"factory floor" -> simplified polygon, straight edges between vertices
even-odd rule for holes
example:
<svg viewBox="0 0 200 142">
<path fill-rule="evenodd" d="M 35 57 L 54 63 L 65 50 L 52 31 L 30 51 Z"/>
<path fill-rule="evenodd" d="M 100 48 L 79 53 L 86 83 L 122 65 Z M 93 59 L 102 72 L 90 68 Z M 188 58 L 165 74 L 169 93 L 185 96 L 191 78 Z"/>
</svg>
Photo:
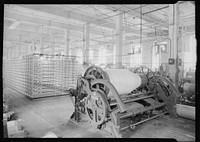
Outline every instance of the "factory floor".
<svg viewBox="0 0 200 142">
<path fill-rule="evenodd" d="M 70 99 L 69 96 L 61 96 L 44 98 L 32 100 L 24 95 L 12 90 L 9 88 L 4 88 L 4 98 L 5 102 L 9 105 L 9 109 L 14 111 L 18 119 L 20 119 L 20 124 L 27 133 L 27 137 L 43 137 L 46 133 L 50 131 L 54 133 L 59 137 L 66 138 L 76 137 L 77 138 L 85 137 L 94 138 L 99 138 L 112 137 L 104 131 L 100 131 L 93 128 L 88 124 L 79 126 L 71 122 L 69 119 L 74 109 L 74 108 Z M 182 118 L 175 118 L 168 115 L 165 115 L 142 124 L 137 126 L 134 130 L 127 129 L 122 133 L 123 137 L 130 138 L 173 138 L 179 141 L 195 141 L 195 121 L 190 120 Z"/>
</svg>

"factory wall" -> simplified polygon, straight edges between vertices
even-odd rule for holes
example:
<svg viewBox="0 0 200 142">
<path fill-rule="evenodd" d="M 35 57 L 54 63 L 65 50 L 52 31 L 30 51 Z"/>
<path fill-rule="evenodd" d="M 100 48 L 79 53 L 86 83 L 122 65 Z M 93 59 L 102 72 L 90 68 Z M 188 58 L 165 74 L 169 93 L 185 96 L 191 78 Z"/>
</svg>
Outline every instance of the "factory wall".
<svg viewBox="0 0 200 142">
<path fill-rule="evenodd" d="M 21 48 L 20 55 L 18 56 L 23 56 L 27 54 L 26 50 L 27 52 L 26 47 L 26 45 L 24 44 L 22 44 L 20 48 Z"/>
<path fill-rule="evenodd" d="M 195 35 L 184 35 L 183 37 L 179 37 L 178 43 L 179 49 L 179 56 L 182 60 L 183 64 L 181 68 L 187 71 L 191 69 L 195 69 L 196 63 L 196 42 Z M 92 54 L 90 58 L 92 64 L 113 64 L 114 62 L 114 46 L 112 45 L 106 46 L 108 45 L 103 45 L 102 48 L 98 47 L 94 49 Z M 41 46 L 40 42 L 36 43 L 31 42 L 33 43 L 28 43 L 20 45 L 16 45 L 15 47 L 10 47 L 14 49 L 8 51 L 4 49 L 3 52 L 4 57 L 8 56 L 12 53 L 11 58 L 16 57 L 18 57 L 35 53 L 39 53 L 41 52 L 40 48 Z M 141 57 L 141 65 L 148 66 L 146 67 L 152 68 L 152 64 L 153 64 L 152 60 L 153 56 L 152 53 L 154 42 L 155 41 L 147 41 L 149 42 L 144 42 L 142 43 L 141 52 L 142 52 Z M 130 54 L 127 54 L 132 52 L 132 47 L 133 45 L 129 44 L 131 45 L 124 45 L 122 49 L 122 62 L 123 66 L 127 67 L 131 67 L 133 63 L 136 65 L 132 60 L 136 61 L 134 60 L 136 59 L 132 57 L 136 55 L 128 55 Z M 168 43 L 167 52 L 160 52 L 159 59 L 159 64 L 168 64 L 169 54 L 169 45 Z M 82 53 L 81 48 L 76 48 L 72 47 L 70 52 L 71 54 L 69 55 L 77 56 L 78 63 L 82 63 Z M 55 46 L 55 52 L 53 53 L 59 53 L 64 52 L 64 50 L 65 46 L 57 43 L 57 44 L 53 45 Z M 47 54 L 51 54 L 53 50 L 49 47 L 50 48 L 43 49 L 43 53 Z M 103 53 L 103 49 L 107 50 L 106 51 L 105 54 Z M 19 52 L 20 47 L 21 48 L 21 52 Z"/>
<path fill-rule="evenodd" d="M 5 59 L 9 57 L 9 54 L 8 56 L 9 52 L 10 48 L 9 50 L 10 47 L 6 47 L 4 48 L 3 49 L 3 59 Z"/>
<path fill-rule="evenodd" d="M 92 64 L 96 64 L 94 65 L 98 64 L 98 60 L 99 56 L 98 58 L 99 50 L 97 49 L 93 51 L 93 57 Z"/>
<path fill-rule="evenodd" d="M 184 70 L 189 71 L 189 70 L 193 70 L 195 69 L 197 56 L 196 54 L 197 54 L 196 50 L 197 46 L 196 48 L 196 42 L 195 35 L 186 35 L 188 36 L 184 36 L 183 39 L 183 50 L 182 55 L 183 53 L 182 57 L 183 55 L 183 62 Z"/>
<path fill-rule="evenodd" d="M 131 55 L 128 55 L 128 53 L 131 53 L 131 45 L 125 45 L 124 47 L 123 45 L 122 52 L 122 62 L 123 66 L 128 67 L 132 66 L 131 65 Z"/>
<path fill-rule="evenodd" d="M 113 58 L 114 46 L 113 45 L 109 45 L 108 49 L 107 47 L 107 51 L 106 60 L 107 64 L 113 64 L 114 60 L 113 62 Z"/>
<path fill-rule="evenodd" d="M 161 64 L 168 64 L 169 54 L 169 52 L 161 52 Z"/>
<path fill-rule="evenodd" d="M 152 68 L 152 49 L 154 41 L 148 41 L 150 42 L 146 42 L 142 43 L 142 48 L 141 46 L 142 54 L 142 65 L 143 65 L 149 68 Z"/>
</svg>

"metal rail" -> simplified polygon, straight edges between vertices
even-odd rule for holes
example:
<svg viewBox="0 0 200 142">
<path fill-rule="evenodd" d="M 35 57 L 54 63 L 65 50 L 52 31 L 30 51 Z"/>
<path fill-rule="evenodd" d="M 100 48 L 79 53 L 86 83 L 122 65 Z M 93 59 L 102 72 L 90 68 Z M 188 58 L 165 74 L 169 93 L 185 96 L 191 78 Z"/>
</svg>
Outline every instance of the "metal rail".
<svg viewBox="0 0 200 142">
<path fill-rule="evenodd" d="M 146 95 L 148 96 L 141 97 L 134 99 L 123 101 L 122 99 L 123 103 L 127 103 L 140 100 L 143 99 L 150 98 L 154 96 L 155 95 Z M 111 105 L 117 105 L 117 102 L 111 102 Z"/>
<path fill-rule="evenodd" d="M 167 104 L 165 103 L 161 103 L 160 105 L 154 106 L 150 106 L 146 108 L 144 107 L 140 109 L 136 109 L 134 113 L 130 112 L 125 113 L 127 114 L 123 114 L 119 117 L 122 119 L 122 118 L 126 118 L 131 116 L 134 115 L 134 116 L 138 114 L 143 113 L 147 111 L 153 110 L 164 106 Z"/>
<path fill-rule="evenodd" d="M 147 119 L 145 119 L 141 121 L 130 125 L 122 128 L 120 129 L 121 131 L 127 129 L 127 128 L 131 128 L 131 129 L 135 128 L 135 126 L 145 122 L 153 119 L 162 115 L 166 114 L 167 112 L 166 110 L 166 112 L 156 115 Z"/>
</svg>

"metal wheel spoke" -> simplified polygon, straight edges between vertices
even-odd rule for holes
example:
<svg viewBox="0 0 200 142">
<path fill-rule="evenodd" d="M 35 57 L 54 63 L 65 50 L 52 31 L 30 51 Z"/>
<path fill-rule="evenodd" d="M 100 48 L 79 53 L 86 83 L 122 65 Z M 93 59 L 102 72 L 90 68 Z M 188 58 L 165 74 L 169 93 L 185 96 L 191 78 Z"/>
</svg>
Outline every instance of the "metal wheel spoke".
<svg viewBox="0 0 200 142">
<path fill-rule="evenodd" d="M 104 114 L 104 112 L 103 108 L 100 109 L 99 107 L 97 110 L 97 114 L 100 115 Z"/>
<path fill-rule="evenodd" d="M 149 79 L 153 78 L 153 74 L 152 76 L 148 77 L 148 79 Z"/>
<path fill-rule="evenodd" d="M 98 78 L 99 80 L 100 78 L 99 77 L 103 78 L 102 77 L 102 73 L 99 73 Z"/>
<path fill-rule="evenodd" d="M 150 72 L 147 72 L 146 76 L 147 75 L 148 76 Z"/>
<path fill-rule="evenodd" d="M 92 104 L 91 103 L 87 103 L 86 107 L 87 105 L 87 108 L 92 109 Z"/>
<path fill-rule="evenodd" d="M 146 67 L 142 66 L 140 67 L 135 69 L 134 73 L 141 73 L 146 76 L 148 80 L 148 85 L 147 83 L 146 87 L 148 90 L 153 90 L 155 86 L 155 80 L 154 73 L 151 71 L 152 70 Z"/>
<path fill-rule="evenodd" d="M 93 121 L 96 122 L 96 110 L 92 109 L 93 117 Z"/>
<path fill-rule="evenodd" d="M 99 89 L 99 85 L 96 85 L 96 89 Z"/>
<path fill-rule="evenodd" d="M 97 77 L 97 72 L 98 72 L 96 67 L 95 70 L 95 77 Z"/>
<path fill-rule="evenodd" d="M 108 106 L 109 106 L 106 100 L 105 94 L 104 92 L 100 90 L 95 88 L 94 91 L 96 95 L 96 96 L 95 98 L 92 97 L 87 99 L 86 102 L 86 113 L 89 117 L 90 120 L 95 127 L 97 127 L 104 122 L 107 115 L 105 114 L 107 114 Z M 95 86 L 97 86 L 101 87 L 102 86 L 98 86 L 101 84 L 95 84 Z M 99 99 L 96 100 L 96 97 Z"/>
<path fill-rule="evenodd" d="M 91 73 L 93 74 L 90 74 L 95 76 L 95 70 L 91 70 L 93 71 Z"/>
<path fill-rule="evenodd" d="M 147 84 L 146 86 L 149 91 L 150 89 L 148 85 Z"/>
</svg>

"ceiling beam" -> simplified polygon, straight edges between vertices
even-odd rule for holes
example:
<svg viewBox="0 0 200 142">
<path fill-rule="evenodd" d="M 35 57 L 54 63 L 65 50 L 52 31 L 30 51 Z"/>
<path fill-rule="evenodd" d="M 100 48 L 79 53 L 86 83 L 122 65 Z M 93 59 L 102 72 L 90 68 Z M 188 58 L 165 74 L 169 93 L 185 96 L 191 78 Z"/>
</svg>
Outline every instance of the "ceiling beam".
<svg viewBox="0 0 200 142">
<path fill-rule="evenodd" d="M 51 14 L 55 16 L 60 17 L 63 19 L 67 20 L 68 19 L 72 19 L 85 22 L 86 23 L 91 23 L 95 25 L 104 27 L 112 29 L 116 29 L 115 25 L 115 21 L 111 21 L 103 18 L 104 17 L 99 16 L 99 18 L 97 18 L 89 16 L 84 15 L 79 12 L 75 12 L 75 11 L 68 13 L 68 10 L 67 12 L 66 7 L 64 8 L 61 7 L 63 6 L 58 6 L 44 5 L 46 6 L 40 5 L 22 5 L 18 6 L 13 6 L 15 10 L 19 10 L 20 8 L 21 7 L 30 11 L 30 10 L 35 11 L 31 13 L 37 12 L 36 11 L 44 14 L 45 13 Z M 139 35 L 140 35 L 140 32 L 136 31 L 132 34 Z M 128 31 L 125 32 L 130 33 L 132 28 L 130 28 L 130 32 Z M 96 30 L 92 28 L 91 28 L 91 30 Z M 125 28 L 122 30 L 126 30 Z M 103 19 L 105 20 L 100 20 Z"/>
<path fill-rule="evenodd" d="M 15 22 L 11 24 L 8 28 L 8 29 L 13 30 L 17 28 L 17 27 L 20 23 L 20 21 L 15 21 Z"/>
<path fill-rule="evenodd" d="M 34 17 L 30 15 L 29 16 L 17 13 L 13 11 L 7 11 L 3 14 L 6 15 L 3 17 L 16 20 L 21 21 L 29 22 L 40 25 L 46 25 L 50 27 L 55 27 L 56 29 L 56 27 L 64 29 L 72 30 L 77 31 L 81 33 L 82 33 L 83 29 L 83 27 L 74 25 L 75 24 L 69 24 L 53 21 L 48 20 L 37 17 Z M 102 32 L 97 30 L 91 29 L 90 32 L 91 34 L 98 35 L 102 36 L 103 34 Z"/>
<path fill-rule="evenodd" d="M 96 20 L 97 22 L 95 22 L 95 23 L 103 25 L 105 22 L 106 24 L 107 22 L 106 27 L 111 28 L 113 28 L 113 23 L 109 24 L 107 23 L 110 23 L 110 20 L 100 21 L 98 23 L 98 19 L 99 18 L 97 18 L 90 16 L 85 15 L 80 12 L 72 11 L 74 12 L 69 12 L 70 9 L 67 10 L 67 7 L 63 8 L 65 7 L 54 5 L 20 5 L 20 7 L 26 8 L 42 12 L 48 13 L 53 15 L 63 17 L 61 18 L 72 19 L 76 19 L 74 20 L 82 21 L 86 23 L 90 23 L 91 21 Z"/>
<path fill-rule="evenodd" d="M 168 28 L 168 24 L 166 22 L 162 21 L 160 21 L 160 19 L 151 15 L 151 14 L 147 15 L 142 15 L 142 20 L 144 20 L 144 21 L 153 23 L 157 25 L 159 25 L 163 27 Z M 137 10 L 132 9 L 130 6 L 131 5 L 122 5 L 124 6 L 120 9 L 123 11 L 127 11 L 126 14 L 130 16 L 133 15 L 135 16 L 133 17 L 141 18 L 140 12 Z M 112 10 L 113 8 L 112 6 L 106 5 L 105 4 L 105 8 Z"/>
</svg>

